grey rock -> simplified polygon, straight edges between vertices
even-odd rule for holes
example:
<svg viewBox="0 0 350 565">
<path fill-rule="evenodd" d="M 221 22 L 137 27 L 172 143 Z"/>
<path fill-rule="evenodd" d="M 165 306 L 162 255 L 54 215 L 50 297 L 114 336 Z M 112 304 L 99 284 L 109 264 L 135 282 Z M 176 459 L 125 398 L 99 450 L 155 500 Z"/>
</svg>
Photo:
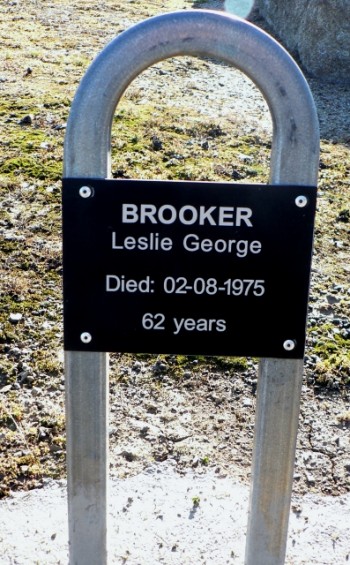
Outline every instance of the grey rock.
<svg viewBox="0 0 350 565">
<path fill-rule="evenodd" d="M 255 0 L 255 8 L 271 27 L 273 32 L 282 42 L 291 53 L 299 58 L 303 67 L 313 76 L 330 81 L 339 81 L 350 84 L 350 3 L 346 0 Z"/>
</svg>

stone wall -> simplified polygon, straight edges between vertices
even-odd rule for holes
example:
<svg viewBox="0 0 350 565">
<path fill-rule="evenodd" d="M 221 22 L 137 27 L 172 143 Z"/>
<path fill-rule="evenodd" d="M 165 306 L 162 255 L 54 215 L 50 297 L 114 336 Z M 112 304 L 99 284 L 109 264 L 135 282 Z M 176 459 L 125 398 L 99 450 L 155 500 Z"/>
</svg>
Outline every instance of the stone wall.
<svg viewBox="0 0 350 565">
<path fill-rule="evenodd" d="M 350 0 L 255 0 L 254 10 L 258 12 L 266 21 L 274 33 L 291 53 L 298 59 L 305 70 L 311 75 L 329 81 L 337 81 L 350 84 Z"/>
</svg>

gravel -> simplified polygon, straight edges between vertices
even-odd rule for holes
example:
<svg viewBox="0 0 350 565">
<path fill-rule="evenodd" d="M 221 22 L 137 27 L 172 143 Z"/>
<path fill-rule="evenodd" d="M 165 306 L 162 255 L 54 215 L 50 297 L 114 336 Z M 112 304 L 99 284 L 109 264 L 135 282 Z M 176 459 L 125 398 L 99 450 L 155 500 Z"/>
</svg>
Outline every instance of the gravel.
<svg viewBox="0 0 350 565">
<path fill-rule="evenodd" d="M 109 509 L 109 562 L 142 565 L 160 563 L 175 565 L 242 563 L 244 559 L 245 537 L 247 521 L 248 487 L 229 478 L 218 477 L 211 472 L 200 476 L 192 471 L 181 477 L 176 471 L 175 464 L 168 462 L 149 467 L 143 474 L 123 480 L 114 480 L 110 486 Z M 63 481 L 57 482 L 52 481 L 42 489 L 25 493 L 17 493 L 0 503 L 0 544 L 3 564 L 29 565 L 34 564 L 56 565 L 68 563 L 66 489 Z M 349 534 L 348 529 L 350 501 L 350 494 L 337 497 L 319 497 L 311 494 L 303 497 L 293 497 L 286 563 L 292 565 L 313 564 L 338 565 L 349 562 Z"/>
</svg>

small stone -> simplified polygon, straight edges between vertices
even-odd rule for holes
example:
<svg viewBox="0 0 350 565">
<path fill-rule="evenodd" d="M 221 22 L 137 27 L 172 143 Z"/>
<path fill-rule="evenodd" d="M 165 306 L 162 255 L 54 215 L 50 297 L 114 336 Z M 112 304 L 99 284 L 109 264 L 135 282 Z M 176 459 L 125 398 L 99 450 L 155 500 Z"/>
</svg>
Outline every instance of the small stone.
<svg viewBox="0 0 350 565">
<path fill-rule="evenodd" d="M 166 364 L 160 361 L 157 361 L 155 365 L 154 365 L 152 369 L 155 374 L 164 373 L 167 369 L 168 368 Z"/>
<path fill-rule="evenodd" d="M 19 121 L 19 125 L 31 125 L 33 122 L 33 116 L 31 115 L 26 115 Z"/>
<path fill-rule="evenodd" d="M 310 484 L 314 484 L 315 482 L 315 477 L 310 473 L 306 473 L 306 478 L 308 483 Z"/>
<path fill-rule="evenodd" d="M 199 462 L 200 461 L 198 456 L 197 456 L 193 458 L 192 463 L 192 467 L 196 468 L 197 466 L 198 468 Z"/>
<path fill-rule="evenodd" d="M 244 154 L 240 153 L 242 154 L 238 154 L 238 159 L 246 163 L 249 163 L 253 161 L 253 158 L 251 156 Z"/>
<path fill-rule="evenodd" d="M 26 370 L 24 370 L 20 372 L 18 376 L 20 383 L 24 383 L 26 381 L 29 374 L 30 373 Z"/>
<path fill-rule="evenodd" d="M 348 209 L 343 209 L 345 210 L 341 210 L 336 220 L 341 222 L 348 223 L 350 222 L 350 210 Z"/>
<path fill-rule="evenodd" d="M 249 398 L 244 398 L 242 402 L 243 406 L 248 407 L 248 406 L 252 406 L 253 404 L 253 400 Z"/>
<path fill-rule="evenodd" d="M 345 462 L 344 460 L 344 469 L 348 472 L 350 472 L 350 460 L 346 460 Z"/>
<path fill-rule="evenodd" d="M 231 175 L 234 180 L 238 180 L 242 178 L 242 176 L 238 171 L 234 169 L 232 172 L 232 175 Z"/>
<path fill-rule="evenodd" d="M 163 147 L 162 141 L 155 135 L 151 137 L 151 144 L 152 148 L 154 151 L 158 151 L 162 149 Z"/>
<path fill-rule="evenodd" d="M 291 508 L 293 513 L 300 515 L 302 512 L 302 506 L 298 503 L 292 503 Z"/>
<path fill-rule="evenodd" d="M 38 433 L 38 438 L 42 440 L 46 438 L 47 436 L 47 431 L 44 427 L 40 427 Z"/>
<path fill-rule="evenodd" d="M 137 457 L 135 453 L 134 453 L 130 450 L 125 450 L 121 452 L 121 454 L 124 458 L 125 459 L 129 462 L 133 462 Z"/>
<path fill-rule="evenodd" d="M 131 427 L 138 431 L 143 432 L 141 433 L 145 434 L 150 430 L 150 426 L 147 422 L 143 421 L 135 420 L 135 421 L 131 423 Z"/>
<path fill-rule="evenodd" d="M 327 300 L 330 305 L 335 304 L 340 302 L 340 298 L 337 297 L 333 295 L 327 295 Z"/>
<path fill-rule="evenodd" d="M 21 313 L 11 313 L 9 317 L 9 320 L 10 322 L 15 324 L 22 320 L 23 316 Z"/>
</svg>

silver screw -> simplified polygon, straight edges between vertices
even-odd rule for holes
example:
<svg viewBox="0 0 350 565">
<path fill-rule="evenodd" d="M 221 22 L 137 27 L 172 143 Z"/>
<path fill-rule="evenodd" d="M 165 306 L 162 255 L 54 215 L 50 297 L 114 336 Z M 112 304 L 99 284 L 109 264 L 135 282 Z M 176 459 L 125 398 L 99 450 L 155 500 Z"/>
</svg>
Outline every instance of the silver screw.
<svg viewBox="0 0 350 565">
<path fill-rule="evenodd" d="M 295 349 L 296 344 L 294 340 L 289 339 L 284 341 L 283 346 L 286 351 L 291 351 Z"/>
<path fill-rule="evenodd" d="M 296 206 L 302 208 L 306 206 L 308 204 L 308 200 L 306 196 L 302 195 L 301 195 L 297 197 L 296 196 L 295 202 Z"/>
<path fill-rule="evenodd" d="M 85 344 L 87 344 L 91 342 L 92 341 L 92 337 L 90 333 L 88 332 L 83 332 L 80 336 L 81 341 Z"/>
<path fill-rule="evenodd" d="M 92 196 L 92 191 L 91 187 L 87 186 L 82 186 L 79 190 L 79 195 L 83 198 L 88 198 Z"/>
</svg>

